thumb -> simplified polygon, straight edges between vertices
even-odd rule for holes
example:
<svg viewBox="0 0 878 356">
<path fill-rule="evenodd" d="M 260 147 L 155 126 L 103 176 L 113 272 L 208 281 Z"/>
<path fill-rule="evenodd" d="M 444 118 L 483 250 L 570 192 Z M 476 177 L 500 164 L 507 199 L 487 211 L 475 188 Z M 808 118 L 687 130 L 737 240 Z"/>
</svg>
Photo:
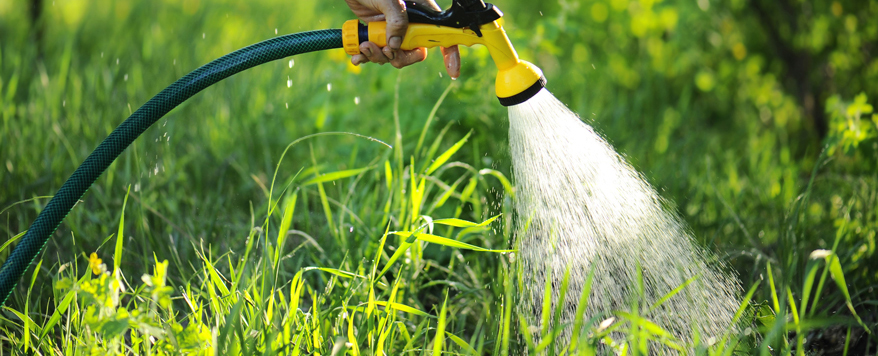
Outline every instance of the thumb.
<svg viewBox="0 0 878 356">
<path fill-rule="evenodd" d="M 387 25 L 386 29 L 387 41 L 387 45 L 392 49 L 399 49 L 408 26 L 408 16 L 407 18 L 405 3 L 401 0 L 388 0 L 384 1 L 378 1 L 378 10 L 382 12 L 385 16 Z"/>
</svg>

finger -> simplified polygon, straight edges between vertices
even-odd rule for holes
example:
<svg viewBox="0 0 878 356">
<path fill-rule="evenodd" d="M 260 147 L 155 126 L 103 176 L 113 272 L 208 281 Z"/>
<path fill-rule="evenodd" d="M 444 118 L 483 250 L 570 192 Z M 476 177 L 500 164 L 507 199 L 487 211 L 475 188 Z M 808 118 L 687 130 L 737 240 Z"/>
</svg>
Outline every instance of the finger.
<svg viewBox="0 0 878 356">
<path fill-rule="evenodd" d="M 417 48 L 413 50 L 401 50 L 396 52 L 396 57 L 389 62 L 396 68 L 402 68 L 409 65 L 425 60 L 427 56 L 427 52 L 426 48 Z"/>
<path fill-rule="evenodd" d="M 345 0 L 355 16 L 366 22 L 380 21 L 384 21 L 384 16 L 377 8 L 377 4 L 370 1 L 352 0 Z M 382 0 L 374 0 L 377 1 L 384 1 Z"/>
<path fill-rule="evenodd" d="M 369 61 L 381 64 L 390 62 L 390 58 L 387 57 L 378 46 L 378 45 L 373 42 L 368 41 L 361 44 L 360 47 L 361 54 L 363 54 Z"/>
<path fill-rule="evenodd" d="M 357 54 L 351 57 L 351 63 L 356 66 L 360 64 L 366 63 L 370 61 L 362 54 Z"/>
<path fill-rule="evenodd" d="M 454 79 L 458 78 L 460 74 L 460 70 L 461 62 L 459 49 L 460 48 L 456 45 L 445 48 L 446 47 L 442 47 L 441 49 L 447 73 Z"/>
<path fill-rule="evenodd" d="M 400 50 L 395 50 L 393 49 L 389 46 L 385 46 L 382 50 L 383 54 L 392 61 L 396 56 L 398 51 L 399 52 L 403 52 Z"/>
<path fill-rule="evenodd" d="M 442 11 L 442 8 L 433 0 L 410 0 L 413 2 L 424 5 L 437 11 Z"/>
<path fill-rule="evenodd" d="M 376 4 L 379 10 L 384 14 L 387 25 L 386 29 L 387 41 L 388 46 L 394 50 L 399 49 L 408 26 L 408 19 L 405 10 L 406 10 L 404 2 L 401 0 L 391 0 L 389 1 L 381 1 Z"/>
</svg>

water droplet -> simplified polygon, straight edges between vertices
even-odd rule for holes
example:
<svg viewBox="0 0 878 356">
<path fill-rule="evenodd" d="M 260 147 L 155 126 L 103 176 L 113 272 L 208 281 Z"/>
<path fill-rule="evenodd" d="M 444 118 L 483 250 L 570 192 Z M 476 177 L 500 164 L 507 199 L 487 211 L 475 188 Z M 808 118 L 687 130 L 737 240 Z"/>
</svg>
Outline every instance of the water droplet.
<svg viewBox="0 0 878 356">
<path fill-rule="evenodd" d="M 291 88 L 292 84 L 292 80 L 288 77 L 290 76 L 288 76 L 287 84 L 288 88 Z"/>
<path fill-rule="evenodd" d="M 103 58 L 104 56 L 104 52 L 101 52 L 100 57 Z"/>
<path fill-rule="evenodd" d="M 277 36 L 278 32 L 278 30 L 276 27 L 275 29 L 275 33 Z"/>
<path fill-rule="evenodd" d="M 360 99 L 359 97 L 355 97 L 354 100 L 355 105 L 358 105 L 360 103 Z"/>
<path fill-rule="evenodd" d="M 328 83 L 327 86 L 327 91 L 331 91 L 332 87 L 331 83 Z"/>
<path fill-rule="evenodd" d="M 124 81 L 126 81 L 127 83 L 128 78 L 128 74 L 126 73 L 124 76 Z"/>
<path fill-rule="evenodd" d="M 202 38 L 205 39 L 206 37 L 206 33 L 203 33 Z"/>
<path fill-rule="evenodd" d="M 285 103 L 286 110 L 287 109 L 289 108 L 289 104 L 287 103 Z"/>
<path fill-rule="evenodd" d="M 118 57 L 116 60 L 116 65 L 119 65 L 119 61 L 120 62 Z"/>
<path fill-rule="evenodd" d="M 295 63 L 293 59 L 290 59 L 289 64 L 289 68 L 292 68 L 293 67 Z"/>
</svg>

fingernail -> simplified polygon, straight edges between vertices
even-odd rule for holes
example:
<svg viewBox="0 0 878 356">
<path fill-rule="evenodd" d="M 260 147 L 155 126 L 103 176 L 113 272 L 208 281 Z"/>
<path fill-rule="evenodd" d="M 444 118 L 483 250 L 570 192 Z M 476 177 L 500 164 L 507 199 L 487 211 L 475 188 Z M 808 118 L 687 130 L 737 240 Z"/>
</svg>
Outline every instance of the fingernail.
<svg viewBox="0 0 878 356">
<path fill-rule="evenodd" d="M 394 49 L 399 49 L 401 46 L 402 38 L 399 36 L 394 36 L 390 38 L 389 42 L 389 46 Z"/>
<path fill-rule="evenodd" d="M 394 60 L 396 55 L 396 51 L 391 49 L 392 50 L 389 50 L 385 51 L 385 55 L 391 60 Z"/>
<path fill-rule="evenodd" d="M 372 52 L 371 48 L 365 47 L 367 48 L 362 49 L 363 54 L 367 56 L 367 57 L 371 57 L 372 56 Z"/>
</svg>

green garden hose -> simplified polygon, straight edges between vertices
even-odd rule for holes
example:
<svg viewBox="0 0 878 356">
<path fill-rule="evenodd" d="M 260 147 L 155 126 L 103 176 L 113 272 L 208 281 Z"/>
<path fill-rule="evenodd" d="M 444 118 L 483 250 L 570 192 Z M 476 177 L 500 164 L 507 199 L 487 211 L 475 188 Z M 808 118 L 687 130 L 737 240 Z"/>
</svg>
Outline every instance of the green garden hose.
<svg viewBox="0 0 878 356">
<path fill-rule="evenodd" d="M 150 126 L 178 105 L 202 90 L 234 74 L 261 64 L 298 54 L 342 47 L 342 31 L 337 29 L 306 32 L 281 36 L 252 45 L 223 56 L 201 67 L 181 78 L 152 98 L 115 129 L 81 164 L 40 213 L 0 270 L 0 305 L 4 304 L 26 270 L 76 203 L 119 155 Z"/>
</svg>

